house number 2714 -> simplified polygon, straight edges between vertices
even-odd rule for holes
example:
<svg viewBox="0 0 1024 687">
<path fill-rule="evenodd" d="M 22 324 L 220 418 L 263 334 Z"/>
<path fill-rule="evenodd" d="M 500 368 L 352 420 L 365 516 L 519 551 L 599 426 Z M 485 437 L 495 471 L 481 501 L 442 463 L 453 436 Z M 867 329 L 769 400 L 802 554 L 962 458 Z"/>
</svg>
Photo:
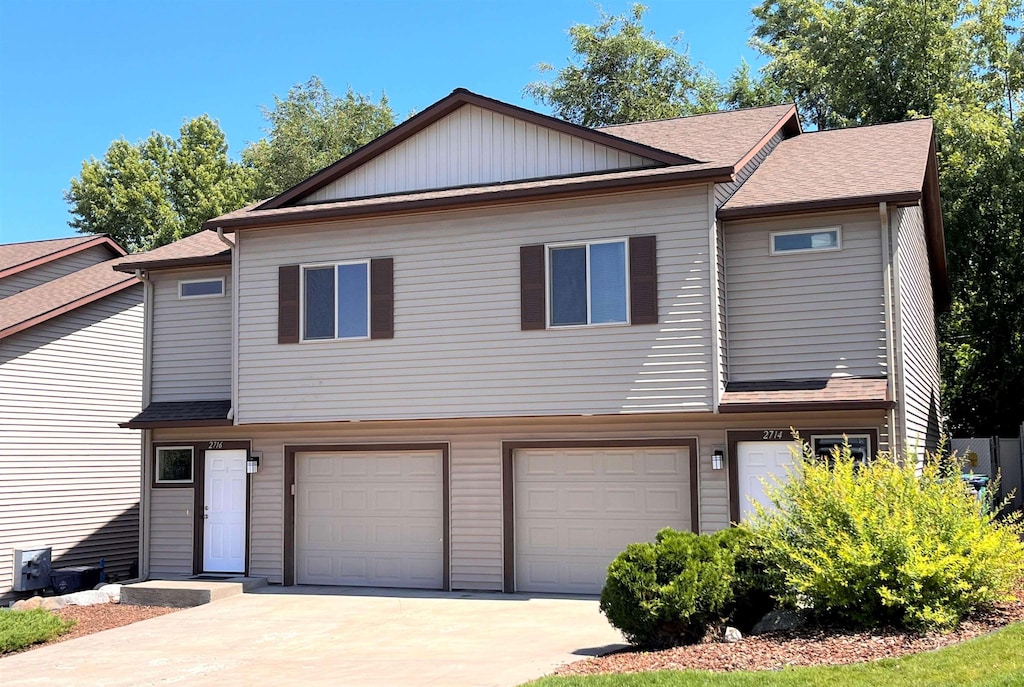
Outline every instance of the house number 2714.
<svg viewBox="0 0 1024 687">
<path fill-rule="evenodd" d="M 784 430 L 763 430 L 763 440 L 773 440 L 784 439 Z"/>
<path fill-rule="evenodd" d="M 208 450 L 221 449 L 223 448 L 223 441 L 208 441 Z"/>
</svg>

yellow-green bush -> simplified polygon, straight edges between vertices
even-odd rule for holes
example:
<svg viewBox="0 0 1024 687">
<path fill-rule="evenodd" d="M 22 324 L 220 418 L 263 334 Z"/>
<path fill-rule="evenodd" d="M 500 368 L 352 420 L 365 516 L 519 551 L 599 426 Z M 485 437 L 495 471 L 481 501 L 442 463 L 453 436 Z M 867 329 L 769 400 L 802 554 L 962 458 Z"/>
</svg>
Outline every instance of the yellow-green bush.
<svg viewBox="0 0 1024 687">
<path fill-rule="evenodd" d="M 807 446 L 803 457 L 795 462 L 788 480 L 781 480 L 767 489 L 776 510 L 759 509 L 750 523 L 756 545 L 763 550 L 766 563 L 778 572 L 783 582 L 782 601 L 807 607 L 821 616 L 859 625 L 898 624 L 918 629 L 951 628 L 972 611 L 1007 597 L 1024 576 L 1024 549 L 1020 517 L 996 520 L 998 510 L 967 493 L 960 479 L 960 464 L 930 454 L 920 468 L 912 455 L 902 465 L 883 456 L 866 465 L 856 465 L 848 446 L 835 450 L 830 460 L 816 459 Z"/>
</svg>

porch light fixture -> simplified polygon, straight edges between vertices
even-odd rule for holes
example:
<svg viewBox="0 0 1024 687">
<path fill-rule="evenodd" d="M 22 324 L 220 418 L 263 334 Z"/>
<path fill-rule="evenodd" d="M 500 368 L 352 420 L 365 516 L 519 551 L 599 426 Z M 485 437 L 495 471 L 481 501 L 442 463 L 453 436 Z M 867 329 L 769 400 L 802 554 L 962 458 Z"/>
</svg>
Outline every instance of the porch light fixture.
<svg viewBox="0 0 1024 687">
<path fill-rule="evenodd" d="M 724 457 L 724 452 L 720 449 L 715 449 L 712 454 L 712 470 L 719 470 L 723 469 Z"/>
<path fill-rule="evenodd" d="M 258 472 L 260 462 L 261 454 L 260 452 L 250 452 L 247 457 L 246 464 L 246 472 L 249 474 L 253 474 Z"/>
</svg>

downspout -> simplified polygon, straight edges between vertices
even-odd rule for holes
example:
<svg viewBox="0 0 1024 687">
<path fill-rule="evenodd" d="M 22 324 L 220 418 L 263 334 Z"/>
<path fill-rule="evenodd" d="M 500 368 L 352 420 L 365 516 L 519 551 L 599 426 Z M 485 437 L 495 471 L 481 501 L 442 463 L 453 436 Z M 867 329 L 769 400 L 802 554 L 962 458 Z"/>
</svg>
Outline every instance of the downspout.
<svg viewBox="0 0 1024 687">
<path fill-rule="evenodd" d="M 719 407 L 721 400 L 725 372 L 722 368 L 721 361 L 721 346 L 725 343 L 719 339 L 722 329 L 720 300 L 723 296 L 719 289 L 718 258 L 718 227 L 716 213 L 715 184 L 709 184 L 707 197 L 708 207 L 709 235 L 709 284 L 711 296 L 711 308 L 710 317 L 712 325 L 711 340 L 711 348 L 712 360 L 711 368 L 713 377 L 712 384 L 712 404 L 714 413 L 720 413 Z"/>
<path fill-rule="evenodd" d="M 232 420 L 235 425 L 235 408 L 237 396 L 238 377 L 237 373 L 238 341 L 238 260 L 237 241 L 233 242 L 225 236 L 221 227 L 217 227 L 216 232 L 219 239 L 231 249 L 232 263 L 231 278 L 232 300 L 231 304 L 232 310 L 232 344 L 231 367 L 231 405 L 225 419 Z"/>
<path fill-rule="evenodd" d="M 883 283 L 886 347 L 887 393 L 889 400 L 897 401 L 897 373 L 895 357 L 895 342 L 893 296 L 893 252 L 891 244 L 888 207 L 885 201 L 879 203 L 879 215 L 881 239 L 881 254 L 883 273 Z M 900 439 L 896 424 L 896 408 L 889 408 L 887 420 L 889 427 L 889 451 L 891 456 L 898 458 L 901 454 Z"/>
<path fill-rule="evenodd" d="M 140 580 L 149 579 L 149 546 L 151 526 L 151 496 L 148 486 L 150 482 L 149 471 L 153 459 L 149 449 L 152 443 L 152 430 L 143 429 L 141 433 L 141 444 L 142 468 L 140 472 L 140 516 L 141 520 L 139 550 L 139 566 L 138 575 Z M 151 400 L 152 334 L 153 312 L 153 283 L 141 269 L 135 269 L 135 277 L 143 283 L 144 291 L 143 305 L 144 309 L 143 364 L 142 397 L 142 409 L 146 408 Z"/>
</svg>

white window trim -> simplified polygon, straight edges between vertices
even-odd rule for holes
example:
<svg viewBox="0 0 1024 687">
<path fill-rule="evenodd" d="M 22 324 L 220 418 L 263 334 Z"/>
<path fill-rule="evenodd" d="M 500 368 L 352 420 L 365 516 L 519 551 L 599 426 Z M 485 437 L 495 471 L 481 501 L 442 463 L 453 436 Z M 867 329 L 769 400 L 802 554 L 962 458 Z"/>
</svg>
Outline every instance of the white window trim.
<svg viewBox="0 0 1024 687">
<path fill-rule="evenodd" d="M 156 484 L 190 484 L 194 483 L 195 471 L 195 450 L 193 446 L 184 445 L 186 446 L 158 446 L 155 450 L 155 462 L 154 467 L 155 473 L 154 475 Z M 190 457 L 190 470 L 191 478 L 184 480 L 166 480 L 160 478 L 160 451 L 170 451 L 172 450 L 185 450 L 189 451 Z"/>
<path fill-rule="evenodd" d="M 341 341 L 356 341 L 369 340 L 371 336 L 371 322 L 370 259 L 308 264 L 300 265 L 300 307 L 299 318 L 300 332 L 300 343 L 307 343 L 311 344 Z M 366 328 L 367 334 L 363 336 L 345 337 L 337 337 L 338 324 L 337 319 L 337 267 L 347 265 L 361 264 L 366 265 L 366 303 L 367 309 Z M 335 318 L 333 338 L 324 338 L 306 339 L 305 334 L 306 285 L 305 272 L 309 269 L 324 269 L 322 268 L 334 267 L 334 288 L 332 292 L 332 310 Z"/>
<path fill-rule="evenodd" d="M 829 226 L 795 230 L 779 231 L 769 232 L 769 245 L 770 255 L 790 255 L 807 253 L 826 252 L 834 252 L 842 250 L 842 226 Z M 775 246 L 775 237 L 792 235 L 822 233 L 836 231 L 837 243 L 836 247 L 814 248 L 787 250 L 776 251 Z"/>
<path fill-rule="evenodd" d="M 630 300 L 629 241 L 627 237 L 619 237 L 607 239 L 598 239 L 586 241 L 570 241 L 545 244 L 545 301 L 546 327 L 550 329 L 563 330 L 602 327 L 621 327 L 630 325 Z M 591 323 L 591 297 L 590 246 L 615 243 L 622 243 L 624 247 L 624 262 L 626 319 L 621 322 Z M 585 265 L 587 308 L 587 323 L 561 325 L 552 323 L 551 319 L 553 314 L 551 295 L 552 282 L 551 273 L 551 249 L 581 247 L 587 248 L 585 254 L 586 260 Z"/>
<path fill-rule="evenodd" d="M 178 281 L 178 298 L 184 300 L 211 298 L 223 298 L 226 294 L 225 277 L 215 277 L 199 279 L 181 280 Z M 182 286 L 187 284 L 213 282 L 218 280 L 220 284 L 220 293 L 216 294 L 183 295 L 182 290 Z"/>
<path fill-rule="evenodd" d="M 866 433 L 845 433 L 841 434 L 812 434 L 810 437 L 810 443 L 812 450 L 815 450 L 815 444 L 816 440 L 824 440 L 835 441 L 842 446 L 844 436 L 847 440 L 858 439 L 864 439 L 867 450 L 866 460 L 871 461 L 874 457 L 873 450 L 874 448 L 871 443 L 871 435 Z"/>
</svg>

